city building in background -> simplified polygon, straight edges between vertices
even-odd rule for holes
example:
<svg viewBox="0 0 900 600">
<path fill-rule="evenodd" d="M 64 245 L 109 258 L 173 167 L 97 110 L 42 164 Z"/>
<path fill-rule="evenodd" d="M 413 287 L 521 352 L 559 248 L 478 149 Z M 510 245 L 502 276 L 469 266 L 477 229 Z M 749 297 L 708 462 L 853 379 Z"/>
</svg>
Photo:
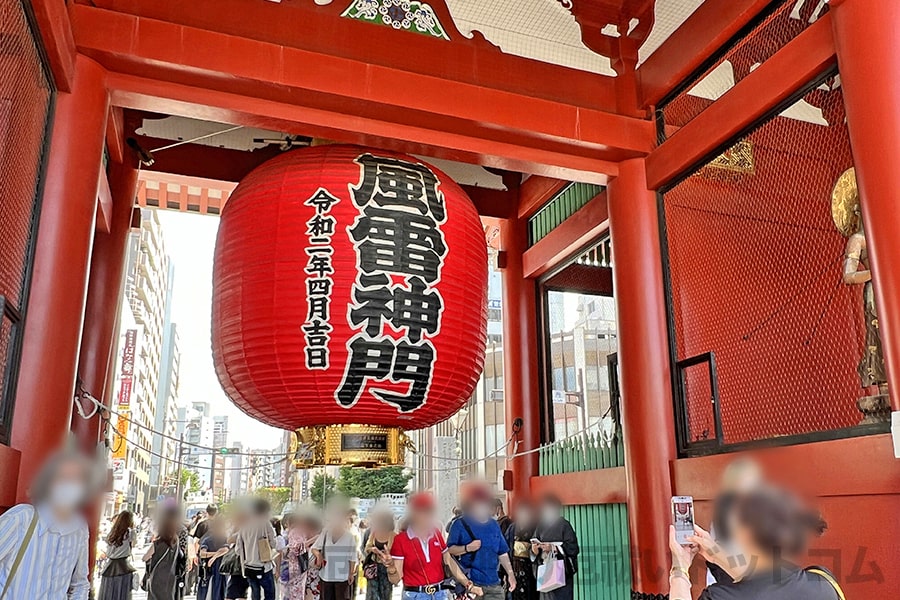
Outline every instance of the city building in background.
<svg viewBox="0 0 900 600">
<path fill-rule="evenodd" d="M 249 473 L 244 467 L 246 463 L 245 458 L 243 454 L 245 450 L 241 442 L 234 442 L 231 446 L 236 452 L 226 457 L 225 461 L 224 488 L 224 501 L 227 502 L 234 498 L 247 494 Z"/>
<path fill-rule="evenodd" d="M 223 415 L 212 416 L 213 426 L 213 441 L 212 446 L 220 450 L 219 452 L 212 455 L 212 479 L 210 489 L 214 497 L 219 501 L 224 501 L 225 495 L 226 464 L 227 460 L 228 442 L 228 417 Z"/>
<path fill-rule="evenodd" d="M 177 359 L 164 366 L 164 348 L 166 344 L 170 296 L 170 260 L 166 253 L 159 220 L 154 210 L 143 209 L 141 213 L 141 225 L 129 234 L 126 259 L 125 290 L 120 326 L 117 387 L 117 410 L 119 417 L 112 443 L 115 501 L 116 510 L 123 506 L 146 512 L 152 497 L 151 486 L 159 487 L 159 470 L 151 480 L 151 459 L 154 446 L 153 433 L 157 424 L 157 415 L 161 394 L 168 400 L 170 389 L 160 390 L 161 378 L 167 378 L 166 387 L 171 383 L 171 368 L 177 369 Z"/>
<path fill-rule="evenodd" d="M 210 404 L 206 402 L 199 402 L 195 401 L 189 406 L 181 406 L 178 411 L 178 431 L 179 437 L 183 435 L 184 443 L 181 448 L 180 459 L 184 469 L 196 473 L 199 478 L 200 490 L 207 490 L 211 488 L 213 457 L 212 452 L 204 448 L 213 448 L 213 421 L 210 414 Z"/>
<path fill-rule="evenodd" d="M 277 447 L 266 449 L 256 449 L 247 451 L 253 456 L 243 456 L 249 468 L 247 487 L 247 492 L 251 493 L 261 488 L 282 487 L 294 487 L 294 466 L 287 458 L 293 433 L 285 430 Z"/>
<path fill-rule="evenodd" d="M 159 497 L 174 494 L 177 483 L 176 475 L 177 467 L 174 459 L 177 451 L 177 434 L 179 375 L 181 357 L 177 325 L 172 322 L 172 295 L 174 275 L 174 266 L 170 261 L 168 273 L 168 284 L 162 353 L 152 444 L 150 476 L 151 488 L 151 502 Z"/>
<path fill-rule="evenodd" d="M 553 415 L 553 439 L 561 439 L 586 431 L 611 435 L 614 421 L 610 391 L 610 357 L 617 352 L 617 332 L 615 303 L 613 297 L 556 291 L 547 291 L 547 306 L 550 367 L 551 371 L 550 392 Z"/>
</svg>

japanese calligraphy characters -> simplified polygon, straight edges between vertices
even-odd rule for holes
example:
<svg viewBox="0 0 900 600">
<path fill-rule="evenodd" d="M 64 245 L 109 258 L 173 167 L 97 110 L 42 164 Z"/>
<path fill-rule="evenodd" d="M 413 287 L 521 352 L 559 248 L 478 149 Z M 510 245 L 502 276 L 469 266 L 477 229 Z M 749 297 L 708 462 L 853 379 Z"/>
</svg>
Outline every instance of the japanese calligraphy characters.
<svg viewBox="0 0 900 600">
<path fill-rule="evenodd" d="M 306 320 L 302 327 L 305 339 L 306 365 L 308 369 L 327 370 L 330 365 L 330 358 L 328 344 L 333 327 L 329 324 L 331 295 L 334 282 L 331 276 L 335 271 L 331 260 L 335 250 L 331 244 L 331 238 L 335 231 L 336 219 L 329 214 L 332 208 L 339 200 L 320 187 L 304 204 L 314 208 L 314 215 L 306 222 L 308 245 L 305 249 L 308 259 L 306 269 L 306 296 L 308 307 Z"/>
<path fill-rule="evenodd" d="M 359 214 L 348 231 L 357 256 L 357 274 L 347 315 L 350 326 L 358 332 L 347 341 L 348 359 L 342 382 L 334 396 L 341 406 L 350 407 L 357 403 L 369 380 L 395 384 L 391 390 L 370 386 L 371 393 L 380 400 L 396 407 L 401 412 L 413 412 L 426 403 L 437 351 L 431 340 L 439 333 L 444 301 L 437 286 L 448 249 L 440 227 L 446 220 L 444 200 L 437 177 L 427 166 L 398 159 L 364 154 L 355 159 L 361 170 L 361 182 L 350 190 Z"/>
</svg>

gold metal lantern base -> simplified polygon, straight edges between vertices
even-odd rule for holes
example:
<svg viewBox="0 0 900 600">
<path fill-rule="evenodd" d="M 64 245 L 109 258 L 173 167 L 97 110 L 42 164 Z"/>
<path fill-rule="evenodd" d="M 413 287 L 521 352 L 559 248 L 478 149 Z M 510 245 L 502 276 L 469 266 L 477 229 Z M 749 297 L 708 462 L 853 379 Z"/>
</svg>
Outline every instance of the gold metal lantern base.
<svg viewBox="0 0 900 600">
<path fill-rule="evenodd" d="M 298 468 L 308 468 L 320 466 L 361 466 L 368 467 L 404 465 L 406 450 L 416 451 L 410 439 L 400 427 L 349 425 L 317 426 L 300 428 L 295 431 L 295 438 L 292 451 L 294 465 Z"/>
</svg>

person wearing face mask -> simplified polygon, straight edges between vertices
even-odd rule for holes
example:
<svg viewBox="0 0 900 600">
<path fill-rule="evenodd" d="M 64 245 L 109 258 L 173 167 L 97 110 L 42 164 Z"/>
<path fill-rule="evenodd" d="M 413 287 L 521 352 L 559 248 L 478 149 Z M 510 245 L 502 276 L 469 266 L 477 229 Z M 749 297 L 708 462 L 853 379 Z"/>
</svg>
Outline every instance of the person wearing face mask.
<svg viewBox="0 0 900 600">
<path fill-rule="evenodd" d="M 563 559 L 565 567 L 566 585 L 550 592 L 540 592 L 540 600 L 572 600 L 574 596 L 574 581 L 577 570 L 577 560 L 580 550 L 576 534 L 572 526 L 562 515 L 562 503 L 558 498 L 552 495 L 545 495 L 540 504 L 540 515 L 534 536 L 538 542 L 532 544 L 532 552 L 535 556 L 536 563 L 540 564 L 545 560 L 554 555 L 558 558 Z"/>
<path fill-rule="evenodd" d="M 783 490 L 769 486 L 760 486 L 735 498 L 733 507 L 728 516 L 729 542 L 724 544 L 713 539 L 708 532 L 695 525 L 695 535 L 689 538 L 689 544 L 682 546 L 677 542 L 674 527 L 670 525 L 669 538 L 672 562 L 669 578 L 671 600 L 688 600 L 692 599 L 690 566 L 697 554 L 722 568 L 732 580 L 709 585 L 700 595 L 698 600 L 844 600 L 844 594 L 833 575 L 821 566 L 802 569 L 791 561 L 805 550 L 809 538 L 823 534 L 827 525 L 818 512 L 810 509 L 792 495 Z"/>
<path fill-rule="evenodd" d="M 514 506 L 514 513 L 515 521 L 510 523 L 506 531 L 505 538 L 510 549 L 510 557 L 517 584 L 515 591 L 508 594 L 508 600 L 537 600 L 536 581 L 532 560 L 530 540 L 534 538 L 536 523 L 536 516 L 534 507 L 528 499 L 521 499 Z"/>
<path fill-rule="evenodd" d="M 486 599 L 495 600 L 504 600 L 506 593 L 499 578 L 499 569 L 501 565 L 505 572 L 509 591 L 514 592 L 517 584 L 516 578 L 509 556 L 509 548 L 498 523 L 494 518 L 494 501 L 488 489 L 480 486 L 473 489 L 469 498 L 464 504 L 462 517 L 451 526 L 447 541 L 450 554 L 459 558 L 460 564 L 474 584 L 482 588 Z"/>
<path fill-rule="evenodd" d="M 90 484 L 93 472 L 91 463 L 82 455 L 66 451 L 52 457 L 37 476 L 31 488 L 30 495 L 33 505 L 21 504 L 0 515 L 0 600 L 40 599 L 45 600 L 88 600 L 90 588 L 88 578 L 88 527 L 80 512 L 90 498 Z"/>
</svg>

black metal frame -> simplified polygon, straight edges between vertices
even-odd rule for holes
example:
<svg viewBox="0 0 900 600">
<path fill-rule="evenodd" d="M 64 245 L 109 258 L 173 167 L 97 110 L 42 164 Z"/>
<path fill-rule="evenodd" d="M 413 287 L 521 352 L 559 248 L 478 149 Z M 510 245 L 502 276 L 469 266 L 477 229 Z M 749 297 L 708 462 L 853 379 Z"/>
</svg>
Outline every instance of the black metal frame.
<svg viewBox="0 0 900 600">
<path fill-rule="evenodd" d="M 11 306 L 4 297 L 0 296 L 2 307 L 2 318 L 13 321 L 6 363 L 0 367 L 4 369 L 3 385 L 0 389 L 0 414 L 4 417 L 0 421 L 0 444 L 9 445 L 15 409 L 15 401 L 21 362 L 22 345 L 29 301 L 38 231 L 43 202 L 43 194 L 45 185 L 58 89 L 49 66 L 49 59 L 36 20 L 31 3 L 23 0 L 21 4 L 40 60 L 42 70 L 49 94 L 40 163 L 38 167 L 29 235 L 29 241 L 25 257 L 25 264 L 19 308 Z"/>
<path fill-rule="evenodd" d="M 719 398 L 718 379 L 714 352 L 709 352 L 675 362 L 675 376 L 677 384 L 674 393 L 676 412 L 676 440 L 679 454 L 713 453 L 724 446 L 724 436 Z M 702 440 L 690 440 L 689 414 L 686 390 L 686 382 L 685 377 L 687 369 L 703 364 L 707 364 L 711 395 L 710 400 L 712 404 L 714 425 L 714 437 Z"/>
<path fill-rule="evenodd" d="M 607 355 L 608 378 L 609 383 L 610 409 L 611 416 L 615 425 L 614 430 L 614 440 L 621 436 L 623 431 L 621 417 L 621 396 L 618 367 L 619 365 L 618 352 Z"/>
<path fill-rule="evenodd" d="M 548 295 L 549 291 L 544 285 L 540 279 L 535 285 L 536 303 L 537 333 L 541 342 L 538 354 L 538 367 L 540 375 L 539 395 L 541 423 L 541 444 L 553 443 L 554 439 L 554 429 L 549 407 L 551 396 L 549 388 L 550 375 L 548 373 L 549 358 L 552 350 L 549 333 Z"/>
</svg>

